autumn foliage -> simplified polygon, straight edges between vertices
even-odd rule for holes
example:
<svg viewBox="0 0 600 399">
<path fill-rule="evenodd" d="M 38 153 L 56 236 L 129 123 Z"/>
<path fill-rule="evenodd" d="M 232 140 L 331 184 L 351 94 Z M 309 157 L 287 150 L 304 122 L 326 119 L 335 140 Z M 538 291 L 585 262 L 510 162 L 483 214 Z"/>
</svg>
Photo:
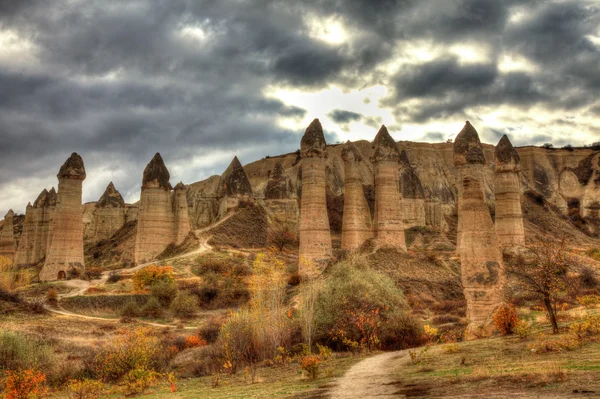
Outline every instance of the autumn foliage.
<svg viewBox="0 0 600 399">
<path fill-rule="evenodd" d="M 45 374 L 37 370 L 31 369 L 25 369 L 15 371 L 9 370 L 5 372 L 6 376 L 4 384 L 5 398 L 8 399 L 35 399 L 45 397 L 48 388 L 45 386 L 46 378 Z"/>
<path fill-rule="evenodd" d="M 494 325 L 503 335 L 512 334 L 519 323 L 519 319 L 516 308 L 513 304 L 502 304 L 497 310 L 494 314 L 493 318 Z"/>
<path fill-rule="evenodd" d="M 173 271 L 171 266 L 164 266 L 150 265 L 134 273 L 132 277 L 133 282 L 135 290 L 142 290 L 147 287 L 163 282 L 170 282 L 174 281 Z"/>
</svg>

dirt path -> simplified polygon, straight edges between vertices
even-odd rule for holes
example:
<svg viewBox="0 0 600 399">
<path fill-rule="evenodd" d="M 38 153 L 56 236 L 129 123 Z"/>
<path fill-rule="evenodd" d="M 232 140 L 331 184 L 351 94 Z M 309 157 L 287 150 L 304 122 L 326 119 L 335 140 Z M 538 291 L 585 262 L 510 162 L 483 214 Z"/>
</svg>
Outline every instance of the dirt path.
<svg viewBox="0 0 600 399">
<path fill-rule="evenodd" d="M 337 399 L 370 398 L 370 397 L 385 398 L 399 398 L 406 397 L 398 392 L 397 379 L 393 376 L 394 364 L 396 359 L 409 355 L 407 351 L 397 351 L 385 353 L 368 358 L 356 364 L 349 369 L 344 376 L 339 379 L 336 387 L 331 392 L 331 399 Z"/>
</svg>

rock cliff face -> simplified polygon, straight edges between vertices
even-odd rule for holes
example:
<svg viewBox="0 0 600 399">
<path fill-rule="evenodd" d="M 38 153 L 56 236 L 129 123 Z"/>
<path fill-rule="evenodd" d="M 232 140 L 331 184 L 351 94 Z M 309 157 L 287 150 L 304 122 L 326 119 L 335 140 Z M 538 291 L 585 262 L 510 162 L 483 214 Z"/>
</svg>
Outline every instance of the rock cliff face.
<svg viewBox="0 0 600 399">
<path fill-rule="evenodd" d="M 400 153 L 395 142 L 389 134 L 386 127 L 382 125 L 373 142 L 374 152 L 371 159 L 374 164 L 375 215 L 374 222 L 375 235 L 379 246 L 398 248 L 406 250 L 404 219 L 404 208 L 399 187 L 399 169 Z"/>
<path fill-rule="evenodd" d="M 362 155 L 359 151 L 349 140 L 344 146 L 341 156 L 344 161 L 345 168 L 344 191 L 344 201 L 341 244 L 343 250 L 354 251 L 359 248 L 364 242 L 373 237 L 373 229 L 371 215 L 366 197 L 365 197 L 360 168 L 360 163 L 362 159 Z"/>
<path fill-rule="evenodd" d="M 400 174 L 400 190 L 402 199 L 404 224 L 405 229 L 417 226 L 422 226 L 431 225 L 431 223 L 427 223 L 426 218 L 424 191 L 418 175 L 413 167 L 410 163 L 406 150 L 402 150 L 400 157 L 400 163 L 401 167 Z"/>
<path fill-rule="evenodd" d="M 143 175 L 140 201 L 139 205 L 135 253 L 135 262 L 139 264 L 156 258 L 161 253 L 174 241 L 174 216 L 171 195 L 170 175 L 160 154 L 157 152 L 145 169 Z"/>
<path fill-rule="evenodd" d="M 300 213 L 300 222 L 299 237 L 300 247 L 299 251 L 300 261 L 300 274 L 310 275 L 315 273 L 319 262 L 330 258 L 332 254 L 331 236 L 327 209 L 326 192 L 325 160 L 327 156 L 326 145 L 321 124 L 316 118 L 307 128 L 301 142 L 302 174 L 302 191 Z"/>
<path fill-rule="evenodd" d="M 504 268 L 502 261 L 502 254 L 494 227 L 481 185 L 485 160 L 477 132 L 468 121 L 454 142 L 454 160 L 461 177 L 461 186 L 458 213 L 458 242 L 457 249 L 461 262 L 461 279 L 464 293 L 467 303 L 467 318 L 469 322 L 465 334 L 466 339 L 492 335 L 493 331 L 492 315 L 501 302 L 502 289 L 505 283 Z"/>
<path fill-rule="evenodd" d="M 45 188 L 40 194 L 34 202 L 33 206 L 28 206 L 26 210 L 26 214 L 22 232 L 15 258 L 15 264 L 19 266 L 38 264 L 46 255 L 47 248 L 50 240 L 49 237 L 50 228 L 56 204 L 56 192 L 53 187 L 49 193 Z"/>
<path fill-rule="evenodd" d="M 73 153 L 62 166 L 57 176 L 59 180 L 56 207 L 53 218 L 50 240 L 44 265 L 40 273 L 40 280 L 46 281 L 66 278 L 67 273 L 76 269 L 80 274 L 85 271 L 83 247 L 82 193 L 82 183 L 86 176 L 83 160 L 77 153 Z"/>
<path fill-rule="evenodd" d="M 504 135 L 499 142 L 495 149 L 495 196 L 496 200 L 495 211 L 495 225 L 500 245 L 505 248 L 525 244 L 525 239 L 523 219 L 523 214 L 521 206 L 521 190 L 519 173 L 521 169 L 520 164 L 520 157 L 513 147 L 508 137 Z"/>
<path fill-rule="evenodd" d="M 14 230 L 13 225 L 14 213 L 11 208 L 7 213 L 4 218 L 4 223 L 1 231 L 0 232 L 0 256 L 8 258 L 12 262 L 14 261 L 15 251 L 15 243 Z"/>
</svg>

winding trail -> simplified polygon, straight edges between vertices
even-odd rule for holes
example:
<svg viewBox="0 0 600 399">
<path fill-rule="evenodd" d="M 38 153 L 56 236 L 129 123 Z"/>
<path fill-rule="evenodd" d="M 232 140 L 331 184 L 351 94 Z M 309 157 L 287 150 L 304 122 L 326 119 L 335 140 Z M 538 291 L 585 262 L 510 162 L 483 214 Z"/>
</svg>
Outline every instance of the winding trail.
<svg viewBox="0 0 600 399">
<path fill-rule="evenodd" d="M 405 350 L 401 351 L 389 352 L 374 356 L 361 361 L 350 368 L 343 377 L 338 380 L 336 387 L 331 390 L 331 399 L 353 399 L 377 397 L 378 398 L 400 398 L 406 396 L 398 393 L 397 376 L 395 379 L 393 371 L 398 366 L 393 364 L 399 358 L 407 356 L 408 351 Z"/>
<path fill-rule="evenodd" d="M 131 268 L 126 268 L 102 272 L 100 279 L 90 281 L 82 280 L 66 280 L 62 282 L 66 287 L 75 288 L 69 292 L 59 295 L 60 298 L 65 298 L 83 295 L 88 288 L 93 287 L 98 287 L 105 284 L 111 274 L 115 274 L 119 275 L 125 272 L 128 273 L 134 272 L 157 262 L 153 261 L 135 266 Z M 68 311 L 60 307 L 51 307 L 46 304 L 43 306 L 50 312 L 63 316 L 72 317 L 90 320 L 98 320 L 110 322 L 119 322 L 120 319 L 89 316 Z M 192 251 L 162 260 L 167 262 L 186 257 L 194 256 L 211 250 L 212 248 L 208 243 L 208 238 L 201 241 L 198 248 Z M 147 325 L 164 328 L 174 328 L 178 325 L 153 323 L 141 320 L 135 320 L 138 322 Z M 194 329 L 197 327 L 189 326 L 185 326 L 184 329 Z M 195 234 L 201 232 L 195 230 Z"/>
</svg>

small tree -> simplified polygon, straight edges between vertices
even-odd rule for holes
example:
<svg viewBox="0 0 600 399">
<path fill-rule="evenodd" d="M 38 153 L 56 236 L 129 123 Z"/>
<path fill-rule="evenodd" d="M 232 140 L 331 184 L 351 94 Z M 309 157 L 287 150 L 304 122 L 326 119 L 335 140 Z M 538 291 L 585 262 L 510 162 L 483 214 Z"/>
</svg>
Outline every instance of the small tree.
<svg viewBox="0 0 600 399">
<path fill-rule="evenodd" d="M 322 286 L 322 281 L 318 276 L 317 278 L 307 279 L 304 281 L 301 287 L 299 311 L 299 318 L 304 342 L 308 347 L 311 352 L 316 329 L 316 318 L 317 304 L 319 291 Z"/>
<path fill-rule="evenodd" d="M 520 256 L 513 262 L 508 262 L 506 269 L 508 273 L 514 275 L 517 279 L 521 288 L 527 295 L 535 298 L 545 310 L 552 325 L 553 333 L 558 334 L 557 311 L 558 300 L 567 293 L 572 284 L 568 273 L 573 269 L 573 261 L 566 248 L 566 240 L 563 239 L 559 242 L 547 241 L 529 245 L 525 254 Z"/>
<path fill-rule="evenodd" d="M 298 241 L 298 238 L 296 233 L 292 231 L 289 227 L 286 226 L 271 230 L 268 235 L 268 240 L 271 245 L 275 247 L 281 252 L 286 245 L 291 246 L 296 245 Z"/>
</svg>

